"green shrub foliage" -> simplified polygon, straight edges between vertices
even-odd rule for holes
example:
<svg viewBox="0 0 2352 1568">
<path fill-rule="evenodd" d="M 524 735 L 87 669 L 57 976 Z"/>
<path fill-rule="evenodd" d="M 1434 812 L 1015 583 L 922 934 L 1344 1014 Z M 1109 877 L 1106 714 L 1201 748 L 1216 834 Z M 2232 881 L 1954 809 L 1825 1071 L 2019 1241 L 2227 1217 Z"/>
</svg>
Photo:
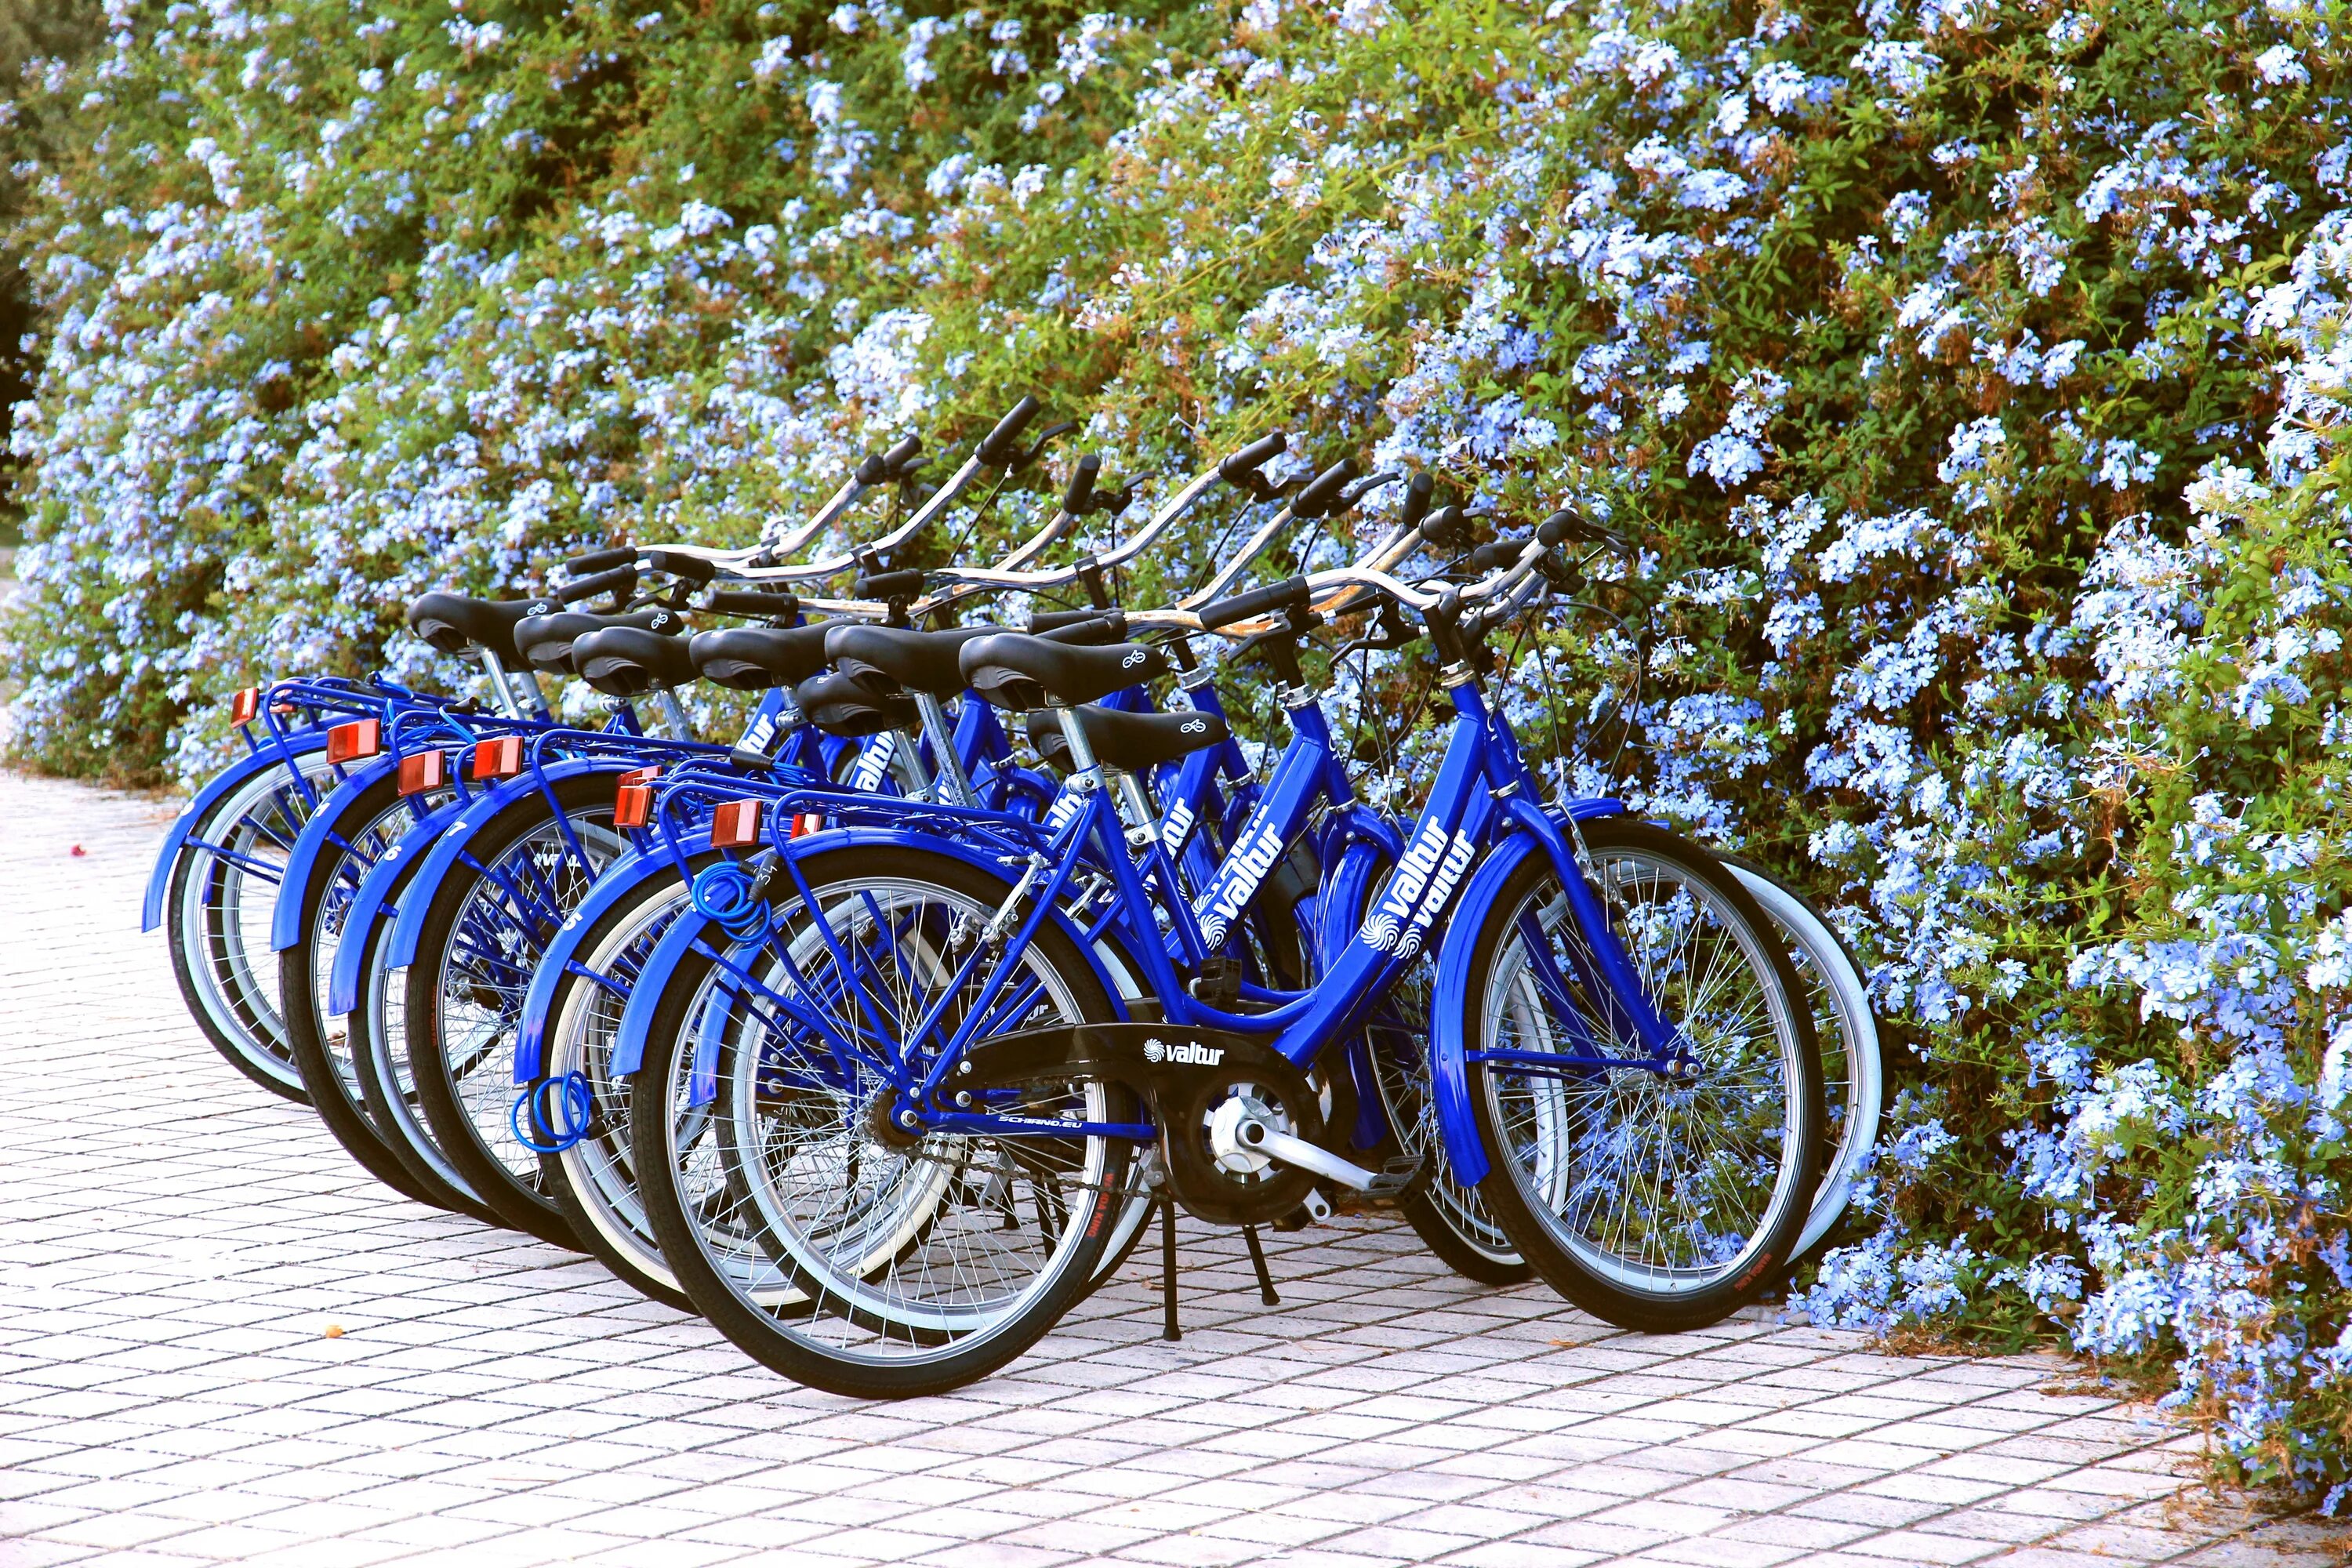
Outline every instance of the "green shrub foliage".
<svg viewBox="0 0 2352 1568">
<path fill-rule="evenodd" d="M 74 70 L 35 68 L 19 110 L 53 145 L 17 240 L 46 312 L 39 388 L 14 430 L 31 538 L 8 639 L 23 757 L 60 771 L 200 774 L 221 752 L 223 693 L 262 676 L 320 670 L 463 680 L 396 631 L 401 604 L 425 587 L 517 588 L 571 546 L 618 538 L 747 542 L 805 512 L 857 456 L 907 431 L 964 441 L 1029 389 L 1150 493 L 1269 426 L 1293 433 L 1287 472 L 1342 455 L 1433 470 L 1508 527 L 1568 503 L 1639 537 L 1655 632 L 1629 750 L 1570 760 L 1574 788 L 1611 792 L 1781 867 L 1828 900 L 1872 969 L 1902 1085 L 1863 1212 L 1801 1300 L 1816 1321 L 2072 1344 L 2104 1356 L 2168 1364 L 2226 1468 L 2340 1504 L 2352 1464 L 2346 1120 L 2352 1061 L 2342 636 L 2351 588 L 2336 448 L 2352 170 L 2336 5 L 1990 0 L 1668 4 L 1267 0 L 1088 15 L 1041 4 L 951 11 L 712 0 L 695 12 L 523 3 L 209 5 L 117 10 L 109 43 Z M 1505 676 L 1530 718 L 1557 675 L 1567 710 L 1628 684 L 1634 647 L 1604 619 L 1559 611 Z M 1030 514 L 1013 495 L 941 531 L 999 541 Z M 1398 676 L 1349 669 L 1333 704 L 1385 700 Z M 1218 548 L 1206 524 L 1161 569 L 1190 575 Z"/>
</svg>

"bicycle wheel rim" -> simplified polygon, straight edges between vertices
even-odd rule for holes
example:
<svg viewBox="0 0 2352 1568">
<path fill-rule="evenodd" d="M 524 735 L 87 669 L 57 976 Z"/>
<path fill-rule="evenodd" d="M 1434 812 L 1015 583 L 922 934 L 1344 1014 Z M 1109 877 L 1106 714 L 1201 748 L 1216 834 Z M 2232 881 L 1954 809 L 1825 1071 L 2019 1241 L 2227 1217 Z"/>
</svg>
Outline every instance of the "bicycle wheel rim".
<svg viewBox="0 0 2352 1568">
<path fill-rule="evenodd" d="M 1690 1041 L 1700 1068 L 1696 1081 L 1672 1083 L 1662 1073 L 1633 1069 L 1526 1073 L 1490 1061 L 1484 1075 L 1489 1114 L 1509 1149 L 1508 1173 L 1549 1238 L 1580 1268 L 1623 1295 L 1670 1300 L 1742 1283 L 1768 1263 L 1791 1192 L 1811 1193 L 1809 1110 L 1787 1087 L 1807 1081 L 1806 1042 L 1759 931 L 1714 888 L 1666 858 L 1634 846 L 1594 849 L 1593 879 L 1629 958 L 1661 1013 Z M 1583 985 L 1571 983 L 1563 1008 L 1558 975 L 1588 975 L 1597 969 L 1555 880 L 1547 875 L 1510 914 L 1484 998 L 1485 1049 L 1585 1056 L 1614 1037 L 1607 1011 Z M 1549 971 L 1528 958 L 1530 920 L 1549 948 Z"/>
<path fill-rule="evenodd" d="M 196 842 L 182 850 L 186 863 L 175 872 L 174 943 L 190 998 L 217 1045 L 234 1053 L 241 1067 L 287 1093 L 308 1095 L 288 1038 L 277 963 L 255 960 L 271 954 L 271 918 L 290 851 L 311 805 L 291 780 L 265 773 L 231 794 L 195 829 Z M 316 772 L 332 787 L 321 763 Z"/>
<path fill-rule="evenodd" d="M 878 1136 L 871 1117 L 882 1083 L 817 1062 L 745 1001 L 751 990 L 725 967 L 702 975 L 667 1070 L 664 1181 L 705 1197 L 701 1213 L 688 1211 L 698 1257 L 741 1308 L 788 1290 L 807 1300 L 787 1315 L 768 1310 L 769 1328 L 807 1358 L 911 1373 L 1041 1331 L 1039 1313 L 1059 1314 L 1075 1269 L 1087 1284 L 1095 1252 L 1127 1196 L 1125 1154 L 1098 1135 L 1067 1140 Z M 845 952 L 873 954 L 875 932 L 894 931 L 892 977 L 939 977 L 954 967 L 910 939 L 919 925 L 935 934 L 961 920 L 976 933 L 993 906 L 936 885 L 866 875 L 852 889 L 820 891 L 819 903 Z M 762 984 L 783 980 L 803 999 L 841 1012 L 846 993 L 824 981 L 831 952 L 803 910 L 769 947 L 730 950 L 729 960 Z M 1100 1083 L 1036 1087 L 1014 1106 L 1106 1119 L 1112 1090 Z M 1084 1016 L 1066 976 L 1032 962 L 1039 1003 L 1008 1029 L 1048 1013 L 1072 1023 Z M 895 997 L 891 1016 L 917 1016 L 913 987 Z M 696 1095 L 696 1044 L 702 1044 L 703 1094 Z"/>
<path fill-rule="evenodd" d="M 1793 1252 L 1800 1258 L 1822 1240 L 1844 1213 L 1858 1170 L 1874 1145 L 1884 1089 L 1878 1034 L 1866 984 L 1852 956 L 1829 926 L 1801 895 L 1758 869 L 1727 857 L 1726 861 L 1783 940 L 1805 1004 L 1811 1013 L 1823 1070 L 1826 1125 L 1832 1146 L 1826 1171 Z"/>
<path fill-rule="evenodd" d="M 541 952 L 562 921 L 583 898 L 595 874 L 627 849 L 626 843 L 610 827 L 608 810 L 600 823 L 593 813 L 569 821 L 590 864 L 584 870 L 568 853 L 564 829 L 551 817 L 530 827 L 489 856 L 462 893 L 447 939 L 439 947 L 433 994 L 442 1072 L 477 1144 L 520 1189 L 545 1202 L 547 1185 L 538 1152 L 518 1138 L 514 1126 L 513 1046 L 524 999 Z"/>
</svg>

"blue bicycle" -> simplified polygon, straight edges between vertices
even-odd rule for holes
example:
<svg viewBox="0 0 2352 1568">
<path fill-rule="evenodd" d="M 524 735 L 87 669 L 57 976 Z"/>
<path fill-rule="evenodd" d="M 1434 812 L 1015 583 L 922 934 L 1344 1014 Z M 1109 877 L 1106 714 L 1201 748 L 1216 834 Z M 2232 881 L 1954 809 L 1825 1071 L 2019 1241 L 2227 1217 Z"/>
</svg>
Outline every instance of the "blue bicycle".
<svg viewBox="0 0 2352 1568">
<path fill-rule="evenodd" d="M 1323 1183 L 1379 1195 L 1420 1181 L 1429 1152 L 1364 1166 L 1328 1121 L 1335 1047 L 1361 1032 L 1397 980 L 1440 934 L 1428 1071 L 1446 1162 L 1484 1195 L 1528 1264 L 1588 1309 L 1643 1326 L 1718 1319 L 1776 1278 L 1804 1220 L 1819 1166 L 1822 1086 L 1812 1031 L 1789 965 L 1740 884 L 1703 851 L 1597 800 L 1546 810 L 1507 720 L 1486 704 L 1474 653 L 1485 633 L 1542 594 L 1544 561 L 1575 524 L 1551 521 L 1513 563 L 1467 589 L 1424 592 L 1376 569 L 1349 568 L 1240 595 L 1169 626 L 1250 632 L 1252 617 L 1310 613 L 1318 595 L 1378 594 L 1423 618 L 1455 722 L 1427 801 L 1371 908 L 1304 991 L 1236 982 L 1217 960 L 1234 892 L 1277 861 L 1325 759 L 1307 742 L 1284 756 L 1214 885 L 1192 900 L 1130 782 L 1207 737 L 1177 714 L 1147 749 L 1098 755 L 1078 708 L 1165 671 L 1163 656 L 1141 643 L 1088 647 L 1010 633 L 971 640 L 960 654 L 965 679 L 998 706 L 1055 714 L 1074 773 L 1045 822 L 1026 825 L 950 808 L 861 804 L 836 827 L 728 856 L 740 882 L 726 909 L 682 911 L 639 968 L 614 1055 L 667 1113 L 633 1117 L 634 1169 L 653 1229 L 688 1298 L 740 1347 L 793 1378 L 849 1394 L 901 1396 L 959 1385 L 1019 1354 L 1090 1287 L 1128 1205 L 1153 1194 L 1216 1222 L 1255 1226 L 1287 1215 Z"/>
</svg>

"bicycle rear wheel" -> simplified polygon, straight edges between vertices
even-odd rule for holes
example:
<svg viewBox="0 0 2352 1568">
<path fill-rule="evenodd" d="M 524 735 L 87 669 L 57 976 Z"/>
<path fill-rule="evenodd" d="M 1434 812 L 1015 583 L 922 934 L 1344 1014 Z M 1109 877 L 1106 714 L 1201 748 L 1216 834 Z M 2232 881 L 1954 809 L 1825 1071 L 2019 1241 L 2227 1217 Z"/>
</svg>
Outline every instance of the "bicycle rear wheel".
<svg viewBox="0 0 2352 1568">
<path fill-rule="evenodd" d="M 201 1031 L 230 1065 L 271 1092 L 306 1105 L 310 1099 L 288 1039 L 278 984 L 279 967 L 270 947 L 270 921 L 289 856 L 305 821 L 338 782 L 320 751 L 302 754 L 297 761 L 303 783 L 284 768 L 260 773 L 223 797 L 194 827 L 173 868 L 163 910 L 175 980 Z"/>
<path fill-rule="evenodd" d="M 1399 1203 L 1400 1210 L 1417 1236 L 1448 1268 L 1478 1283 L 1498 1287 L 1526 1282 L 1534 1274 L 1475 1186 L 1458 1180 L 1447 1155 L 1431 1089 L 1428 1015 L 1432 964 L 1425 956 L 1402 976 L 1382 1000 L 1364 1033 L 1375 1088 L 1391 1135 L 1401 1152 L 1421 1155 L 1424 1174 Z"/>
<path fill-rule="evenodd" d="M 1571 1302 L 1621 1327 L 1662 1333 L 1712 1324 L 1759 1297 L 1790 1265 L 1821 1171 L 1822 1074 L 1811 1017 L 1780 942 L 1737 878 L 1700 848 L 1646 824 L 1612 820 L 1583 825 L 1591 883 L 1653 1007 L 1676 1034 L 1696 1071 L 1688 1077 L 1660 1070 L 1633 1039 L 1548 858 L 1532 854 L 1509 876 L 1480 922 L 1465 1002 L 1471 1103 L 1492 1167 L 1480 1190 L 1521 1256 Z"/>
<path fill-rule="evenodd" d="M 502 1225 L 446 1158 L 424 1120 L 405 1054 L 404 983 L 387 970 L 383 960 L 395 917 L 388 910 L 380 913 L 366 933 L 346 933 L 341 941 L 364 941 L 363 976 L 357 1005 L 344 1021 L 359 1087 L 370 1122 L 415 1180 L 443 1206 L 495 1226 Z"/>
<path fill-rule="evenodd" d="M 505 1223 L 563 1247 L 582 1246 L 547 1186 L 538 1152 L 516 1136 L 512 1047 L 524 997 L 541 953 L 601 871 L 628 847 L 611 826 L 613 775 L 590 773 L 554 784 L 554 805 L 541 790 L 511 802 L 477 831 L 466 858 L 430 889 L 418 888 L 409 897 L 427 897 L 414 964 L 406 971 L 404 1025 L 418 1103 L 438 1146 L 484 1204 Z"/>
<path fill-rule="evenodd" d="M 621 1019 L 642 965 L 671 922 L 689 903 L 687 882 L 674 873 L 656 874 L 604 914 L 579 944 L 578 969 L 558 978 L 548 1012 L 540 1078 L 531 1089 L 544 1105 L 562 1102 L 564 1083 L 575 1073 L 585 1085 L 590 1115 L 564 1148 L 539 1154 L 547 1189 L 583 1243 L 618 1277 L 651 1298 L 682 1310 L 693 1310 L 651 1227 L 635 1171 L 632 1131 L 635 1080 L 609 1070 Z"/>
<path fill-rule="evenodd" d="M 1130 1144 L 1101 1134 L 906 1132 L 889 1119 L 897 1088 L 869 1062 L 829 1049 L 807 1018 L 879 1048 L 871 1020 L 910 1021 L 944 1002 L 948 1019 L 985 1003 L 992 1033 L 1112 1017 L 1108 996 L 1073 943 L 1050 926 L 1024 952 L 1009 991 L 983 1000 L 966 963 L 1008 885 L 949 857 L 898 847 L 824 852 L 801 861 L 815 906 L 793 899 L 775 906 L 776 932 L 765 942 L 683 964 L 664 993 L 636 1088 L 634 1165 L 656 1237 L 690 1300 L 734 1342 L 768 1366 L 807 1384 L 857 1397 L 903 1397 L 958 1388 L 1017 1357 L 1090 1288 L 1134 1171 Z M 1136 1121 L 1125 1089 L 1065 1074 L 1003 1091 L 987 1110 L 1035 1121 Z"/>
<path fill-rule="evenodd" d="M 331 955 L 367 871 L 437 802 L 428 797 L 402 797 L 387 773 L 348 800 L 331 826 L 334 839 L 315 859 L 304 885 L 280 895 L 300 898 L 302 939 L 278 953 L 279 984 L 290 1055 L 302 1077 L 312 1106 L 332 1134 L 372 1175 L 407 1196 L 436 1207 L 447 1207 L 441 1195 L 411 1174 L 384 1135 L 368 1118 L 352 1054 L 348 1018 L 330 1016 L 327 1007 Z"/>
</svg>

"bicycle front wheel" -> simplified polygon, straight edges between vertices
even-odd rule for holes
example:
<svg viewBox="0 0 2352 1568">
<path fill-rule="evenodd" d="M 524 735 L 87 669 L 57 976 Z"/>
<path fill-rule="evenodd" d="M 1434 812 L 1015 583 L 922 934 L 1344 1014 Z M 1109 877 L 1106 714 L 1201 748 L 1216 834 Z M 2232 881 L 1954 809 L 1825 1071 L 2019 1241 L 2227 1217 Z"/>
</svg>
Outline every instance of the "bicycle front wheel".
<svg viewBox="0 0 2352 1568">
<path fill-rule="evenodd" d="M 1802 1259 L 1822 1245 L 1848 1206 L 1856 1176 L 1872 1152 L 1884 1103 L 1885 1073 L 1876 1019 L 1860 962 L 1825 917 L 1799 891 L 1739 857 L 1724 856 L 1724 862 L 1738 876 L 1784 942 L 1811 1016 L 1822 1056 L 1830 1160 L 1793 1255 Z"/>
<path fill-rule="evenodd" d="M 1786 1270 L 1812 1199 L 1821 1166 L 1822 1073 L 1811 1017 L 1786 955 L 1739 880 L 1702 849 L 1654 826 L 1616 820 L 1583 825 L 1591 882 L 1650 1005 L 1677 1037 L 1677 1059 L 1656 1058 L 1633 1036 L 1627 999 L 1613 991 L 1548 857 L 1531 855 L 1507 879 L 1480 924 L 1465 999 L 1471 1102 L 1492 1168 L 1480 1189 L 1521 1256 L 1570 1301 L 1621 1327 L 1658 1333 L 1707 1326 L 1756 1299 Z"/>
<path fill-rule="evenodd" d="M 772 936 L 683 963 L 666 987 L 635 1089 L 634 1171 L 663 1251 L 694 1304 L 739 1347 L 795 1381 L 859 1398 L 942 1393 L 989 1373 L 1025 1350 L 1090 1288 L 1134 1173 L 1131 1144 L 1080 1126 L 1139 1120 L 1124 1089 L 1063 1070 L 1046 1081 L 998 1088 L 975 1103 L 1005 1121 L 1006 1131 L 905 1131 L 892 1118 L 904 1063 L 936 1059 L 937 1040 L 896 1037 L 920 1018 L 953 1021 L 984 1008 L 986 1035 L 1112 1018 L 1108 997 L 1073 942 L 1049 926 L 1021 952 L 1008 985 L 982 996 L 982 933 L 1010 888 L 961 862 L 908 847 L 818 853 L 799 863 L 814 898 L 776 904 Z"/>
</svg>

